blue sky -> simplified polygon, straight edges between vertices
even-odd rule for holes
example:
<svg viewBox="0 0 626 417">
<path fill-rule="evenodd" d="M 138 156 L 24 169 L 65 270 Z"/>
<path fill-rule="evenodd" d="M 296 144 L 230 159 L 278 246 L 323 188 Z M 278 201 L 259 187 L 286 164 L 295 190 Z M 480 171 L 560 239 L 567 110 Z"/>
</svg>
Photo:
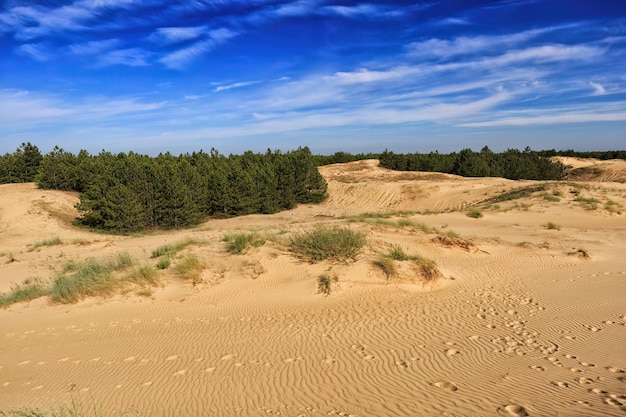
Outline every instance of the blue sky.
<svg viewBox="0 0 626 417">
<path fill-rule="evenodd" d="M 225 154 L 309 146 L 314 153 L 395 151 L 400 152 L 456 151 L 468 147 L 478 150 L 486 144 L 496 152 L 511 148 L 599 150 L 626 149 L 626 2 L 619 0 L 438 0 L 424 1 L 255 0 L 3 0 L 0 4 L 0 153 L 13 152 L 22 142 L 31 141 L 45 153 L 57 145 L 69 151 L 133 151 L 143 153 L 208 151 L 213 147 Z"/>
</svg>

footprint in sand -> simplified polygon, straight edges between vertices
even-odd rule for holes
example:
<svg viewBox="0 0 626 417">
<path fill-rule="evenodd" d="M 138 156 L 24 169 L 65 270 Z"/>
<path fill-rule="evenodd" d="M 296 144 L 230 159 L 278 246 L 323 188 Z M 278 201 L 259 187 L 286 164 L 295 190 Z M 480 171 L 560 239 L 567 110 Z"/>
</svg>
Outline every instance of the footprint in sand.
<svg viewBox="0 0 626 417">
<path fill-rule="evenodd" d="M 605 398 L 605 402 L 610 405 L 618 407 L 620 407 L 624 405 L 624 403 L 616 398 L 608 397 L 610 398 Z"/>
<path fill-rule="evenodd" d="M 57 362 L 65 362 L 69 360 L 69 357 L 67 357 L 57 360 Z"/>
<path fill-rule="evenodd" d="M 529 415 L 525 408 L 519 405 L 514 404 L 510 404 L 503 408 L 512 416 L 515 417 L 528 417 Z"/>
<path fill-rule="evenodd" d="M 570 354 L 566 354 L 565 357 L 568 359 L 576 359 L 578 358 L 574 355 Z"/>
<path fill-rule="evenodd" d="M 227 354 L 221 357 L 222 362 L 223 361 L 231 360 L 237 355 L 233 354 Z"/>
<path fill-rule="evenodd" d="M 130 356 L 126 358 L 122 361 L 127 362 L 131 362 L 135 360 L 137 358 L 134 356 Z"/>
<path fill-rule="evenodd" d="M 175 376 L 179 376 L 184 375 L 188 372 L 187 371 L 186 369 L 183 369 L 178 371 L 172 374 Z"/>
<path fill-rule="evenodd" d="M 142 384 L 144 386 L 150 386 L 154 383 L 152 381 L 148 381 Z"/>
<path fill-rule="evenodd" d="M 206 368 L 205 367 L 204 372 L 209 373 L 211 373 L 215 371 L 217 369 L 214 367 L 208 367 L 210 368 Z"/>
<path fill-rule="evenodd" d="M 461 353 L 460 352 L 458 349 L 454 349 L 450 348 L 452 349 L 448 349 L 444 352 L 449 356 L 453 356 Z"/>
<path fill-rule="evenodd" d="M 365 351 L 366 347 L 366 346 L 359 344 L 355 344 L 351 346 L 352 350 L 359 352 L 361 352 Z"/>
<path fill-rule="evenodd" d="M 579 373 L 583 372 L 583 370 L 579 368 L 573 367 L 568 369 L 570 370 L 570 371 L 575 373 Z"/>
<path fill-rule="evenodd" d="M 288 358 L 283 361 L 286 363 L 292 363 L 303 360 L 303 358 L 301 357 L 298 357 L 294 358 Z"/>
<path fill-rule="evenodd" d="M 409 364 L 408 362 L 404 360 L 399 360 L 401 361 L 396 361 L 395 363 L 398 367 L 407 368 L 408 368 Z"/>
<path fill-rule="evenodd" d="M 457 385 L 451 382 L 445 381 L 438 381 L 440 382 L 435 382 L 433 385 L 436 387 L 447 390 L 453 392 L 457 391 L 458 389 Z"/>
<path fill-rule="evenodd" d="M 180 355 L 171 355 L 166 358 L 167 361 L 171 361 L 176 360 L 180 358 Z"/>
<path fill-rule="evenodd" d="M 595 365 L 591 363 L 584 362 L 580 362 L 580 366 L 581 365 L 585 367 L 594 367 Z"/>
<path fill-rule="evenodd" d="M 613 373 L 624 373 L 624 370 L 622 368 L 614 367 L 609 367 L 606 369 Z"/>
<path fill-rule="evenodd" d="M 374 355 L 369 354 L 364 356 L 363 355 L 363 359 L 367 360 L 369 361 L 374 360 L 376 359 Z"/>
<path fill-rule="evenodd" d="M 19 366 L 26 365 L 30 363 L 32 361 L 30 360 L 25 360 L 27 361 L 23 361 L 17 364 Z"/>
<path fill-rule="evenodd" d="M 546 369 L 545 367 L 537 365 L 531 365 L 530 368 L 534 370 L 541 371 L 545 371 Z"/>
<path fill-rule="evenodd" d="M 551 384 L 557 386 L 561 388 L 569 388 L 569 384 L 565 382 L 557 381 L 552 381 Z"/>
<path fill-rule="evenodd" d="M 593 383 L 594 382 L 591 378 L 585 377 L 581 377 L 579 378 L 578 379 L 578 383 L 582 385 L 588 385 Z"/>
<path fill-rule="evenodd" d="M 326 357 L 323 362 L 323 363 L 328 364 L 332 364 L 336 363 L 336 360 L 332 357 Z"/>
</svg>

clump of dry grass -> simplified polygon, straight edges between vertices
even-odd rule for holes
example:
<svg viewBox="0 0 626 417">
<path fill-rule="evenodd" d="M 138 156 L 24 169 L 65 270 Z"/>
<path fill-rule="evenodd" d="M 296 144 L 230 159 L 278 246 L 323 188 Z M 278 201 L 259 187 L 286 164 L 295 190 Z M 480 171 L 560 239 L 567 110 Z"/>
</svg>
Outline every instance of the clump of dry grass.
<svg viewBox="0 0 626 417">
<path fill-rule="evenodd" d="M 176 261 L 175 266 L 175 271 L 181 278 L 192 281 L 192 283 L 194 286 L 201 282 L 201 273 L 205 266 L 196 255 L 192 254 L 188 254 Z"/>
<path fill-rule="evenodd" d="M 299 256 L 312 262 L 316 262 L 324 260 L 344 261 L 348 259 L 355 259 L 366 242 L 366 238 L 364 233 L 354 231 L 349 229 L 336 227 L 330 228 L 321 227 L 312 231 L 301 233 L 292 237 L 290 244 L 291 250 Z"/>
</svg>

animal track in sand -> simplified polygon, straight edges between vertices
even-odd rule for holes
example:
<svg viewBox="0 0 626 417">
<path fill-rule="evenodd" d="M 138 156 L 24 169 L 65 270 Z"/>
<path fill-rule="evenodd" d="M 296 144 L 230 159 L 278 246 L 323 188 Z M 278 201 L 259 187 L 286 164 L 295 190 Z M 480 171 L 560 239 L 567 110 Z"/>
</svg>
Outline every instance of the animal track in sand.
<svg viewBox="0 0 626 417">
<path fill-rule="evenodd" d="M 568 369 L 570 370 L 570 371 L 575 373 L 579 373 L 583 372 L 583 370 L 579 368 L 573 367 L 572 367 Z"/>
<path fill-rule="evenodd" d="M 580 365 L 587 367 L 595 367 L 595 365 L 591 363 L 585 362 L 580 362 Z"/>
<path fill-rule="evenodd" d="M 565 356 L 568 359 L 577 359 L 577 357 L 575 355 L 567 354 L 563 356 Z"/>
<path fill-rule="evenodd" d="M 436 387 L 447 390 L 453 392 L 457 391 L 458 389 L 457 385 L 451 382 L 447 381 L 439 381 L 432 384 Z"/>
<path fill-rule="evenodd" d="M 551 384 L 557 386 L 561 388 L 569 388 L 569 384 L 565 382 L 557 381 L 552 381 Z"/>
<path fill-rule="evenodd" d="M 326 364 L 332 364 L 336 363 L 336 360 L 332 357 L 327 357 L 322 361 Z"/>
<path fill-rule="evenodd" d="M 303 359 L 303 357 L 297 357 L 295 358 L 288 358 L 283 361 L 286 363 L 293 363 L 298 361 L 302 361 Z"/>
<path fill-rule="evenodd" d="M 210 368 L 206 368 L 205 367 L 204 372 L 209 373 L 211 373 L 215 371 L 217 369 L 214 367 L 208 367 Z"/>
<path fill-rule="evenodd" d="M 578 383 L 582 385 L 588 385 L 593 383 L 594 382 L 591 378 L 585 377 L 581 377 L 579 378 L 578 379 Z"/>
<path fill-rule="evenodd" d="M 536 365 L 531 365 L 530 368 L 534 370 L 541 371 L 545 371 L 546 369 L 545 367 Z"/>
<path fill-rule="evenodd" d="M 136 357 L 137 356 L 130 356 L 126 358 L 122 361 L 126 362 L 130 362 L 135 361 Z"/>
<path fill-rule="evenodd" d="M 450 348 L 452 349 L 448 349 L 444 352 L 449 356 L 453 356 L 461 353 L 460 352 L 458 349 L 456 349 Z"/>
<path fill-rule="evenodd" d="M 23 361 L 17 364 L 19 366 L 26 365 L 32 362 L 30 361 L 32 360 L 27 360 Z"/>
<path fill-rule="evenodd" d="M 622 368 L 614 367 L 608 367 L 607 370 L 614 373 L 624 373 L 624 370 Z"/>
<path fill-rule="evenodd" d="M 184 375 L 188 372 L 187 371 L 186 369 L 183 369 L 178 371 L 172 374 L 175 376 L 179 376 Z"/>
<path fill-rule="evenodd" d="M 176 360 L 180 358 L 180 355 L 171 355 L 166 358 L 167 361 L 171 361 Z"/>
<path fill-rule="evenodd" d="M 510 404 L 503 408 L 512 416 L 515 417 L 528 417 L 529 415 L 525 408 L 519 405 L 514 404 Z"/>
<path fill-rule="evenodd" d="M 222 362 L 223 361 L 232 360 L 237 355 L 233 354 L 227 354 L 221 357 Z"/>
</svg>

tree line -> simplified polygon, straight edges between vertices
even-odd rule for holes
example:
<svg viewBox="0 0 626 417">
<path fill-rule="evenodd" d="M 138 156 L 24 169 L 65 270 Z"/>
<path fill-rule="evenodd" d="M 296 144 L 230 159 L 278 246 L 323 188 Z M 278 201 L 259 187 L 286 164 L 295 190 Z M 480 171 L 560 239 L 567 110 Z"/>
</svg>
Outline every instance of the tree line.
<svg viewBox="0 0 626 417">
<path fill-rule="evenodd" d="M 468 177 L 499 177 L 517 180 L 521 179 L 540 180 L 558 180 L 565 177 L 565 166 L 559 162 L 555 162 L 528 147 L 523 151 L 511 149 L 501 153 L 494 153 L 486 146 L 479 152 L 475 152 L 470 149 L 463 149 L 458 153 L 442 154 L 435 152 L 424 154 L 417 153 L 411 154 L 398 154 L 385 150 L 380 156 L 380 166 L 390 169 L 404 171 L 424 171 L 448 173 Z"/>
<path fill-rule="evenodd" d="M 8 179 L 18 178 L 37 182 L 38 188 L 74 191 L 80 192 L 77 208 L 81 214 L 77 222 L 92 228 L 118 232 L 132 232 L 152 228 L 183 228 L 198 224 L 207 216 L 224 217 L 258 213 L 268 214 L 292 208 L 299 203 L 315 203 L 323 201 L 327 194 L 327 184 L 318 171 L 309 148 L 304 147 L 291 152 L 269 151 L 261 155 L 247 151 L 241 155 L 224 156 L 214 149 L 208 154 L 202 151 L 176 156 L 167 153 L 152 157 L 131 152 L 114 154 L 104 151 L 94 156 L 83 150 L 76 155 L 56 147 L 41 158 L 35 175 L 2 177 Z"/>
</svg>

